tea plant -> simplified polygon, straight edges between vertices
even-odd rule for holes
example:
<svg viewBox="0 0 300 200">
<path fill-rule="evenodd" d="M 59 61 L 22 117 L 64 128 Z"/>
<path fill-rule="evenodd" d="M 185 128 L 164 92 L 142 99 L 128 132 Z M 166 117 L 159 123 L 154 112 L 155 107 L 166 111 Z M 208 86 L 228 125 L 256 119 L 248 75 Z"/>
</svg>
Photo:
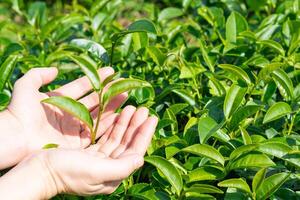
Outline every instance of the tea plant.
<svg viewBox="0 0 300 200">
<path fill-rule="evenodd" d="M 127 0 L 86 0 L 69 2 L 60 0 L 43 2 L 37 1 L 8 0 L 0 3 L 0 45 L 1 51 L 0 64 L 0 109 L 4 109 L 9 102 L 13 84 L 20 76 L 32 68 L 43 66 L 55 66 L 61 71 L 56 81 L 41 89 L 46 91 L 51 90 L 84 74 L 88 77 L 99 97 L 100 106 L 98 120 L 107 102 L 114 96 L 125 91 L 131 91 L 127 104 L 148 106 L 153 114 L 159 116 L 160 120 L 155 135 L 145 157 L 146 165 L 130 177 L 112 194 L 107 196 L 83 197 L 87 199 L 230 199 L 300 199 L 300 139 L 299 135 L 300 123 L 300 86 L 299 82 L 300 50 L 300 0 L 177 0 L 173 1 Z M 69 112 L 83 121 L 94 135 L 99 124 L 94 125 L 85 107 L 74 100 L 64 97 L 52 97 L 44 101 Z M 113 66 L 118 72 L 101 83 L 96 70 L 107 65 Z M 81 197 L 62 195 L 56 199 L 82 199 Z M 121 76 L 126 79 L 115 80 Z"/>
</svg>

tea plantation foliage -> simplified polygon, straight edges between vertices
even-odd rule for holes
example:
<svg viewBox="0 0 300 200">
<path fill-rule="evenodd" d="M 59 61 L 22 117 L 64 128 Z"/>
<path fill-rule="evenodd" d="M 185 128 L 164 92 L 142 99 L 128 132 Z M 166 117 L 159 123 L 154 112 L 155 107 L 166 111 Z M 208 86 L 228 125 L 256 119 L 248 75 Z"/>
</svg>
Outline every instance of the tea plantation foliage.
<svg viewBox="0 0 300 200">
<path fill-rule="evenodd" d="M 85 58 L 93 67 L 111 65 L 124 77 L 131 77 L 148 81 L 155 90 L 155 96 L 147 87 L 132 91 L 127 104 L 148 106 L 153 114 L 159 116 L 160 122 L 145 160 L 145 165 L 126 180 L 113 194 L 107 196 L 83 197 L 60 195 L 54 199 L 145 199 L 149 200 L 190 199 L 220 199 L 235 200 L 254 199 L 258 200 L 271 199 L 300 199 L 300 83 L 300 0 L 151 0 L 103 0 L 43 1 L 2 0 L 0 4 L 0 92 L 0 106 L 3 110 L 9 101 L 14 82 L 28 70 L 35 67 L 57 66 L 61 72 L 56 81 L 41 90 L 45 91 L 53 89 L 83 75 L 79 67 L 70 59 L 70 55 L 79 55 Z"/>
</svg>

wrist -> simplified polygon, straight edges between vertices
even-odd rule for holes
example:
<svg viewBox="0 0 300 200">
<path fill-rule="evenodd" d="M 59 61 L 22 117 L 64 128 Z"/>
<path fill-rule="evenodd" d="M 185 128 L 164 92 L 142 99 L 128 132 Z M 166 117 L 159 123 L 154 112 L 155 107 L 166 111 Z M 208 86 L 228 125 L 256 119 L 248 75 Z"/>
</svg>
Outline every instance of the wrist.
<svg viewBox="0 0 300 200">
<path fill-rule="evenodd" d="M 0 170 L 3 169 L 14 166 L 15 165 L 21 161 L 27 154 L 27 148 L 26 141 L 24 135 L 22 135 L 22 129 L 17 119 L 7 110 L 0 112 L 0 125 L 1 129 L 0 136 Z"/>
<path fill-rule="evenodd" d="M 24 198 L 32 200 L 49 199 L 57 194 L 56 191 L 56 187 L 50 172 L 49 172 L 48 168 L 45 164 L 44 159 L 44 152 L 41 152 L 26 158 L 20 163 L 3 176 L 1 177 L 0 182 L 0 196 L 6 199 L 22 199 Z M 16 188 L 19 190 L 16 192 L 12 192 Z M 30 180 L 27 180 L 29 176 Z"/>
</svg>

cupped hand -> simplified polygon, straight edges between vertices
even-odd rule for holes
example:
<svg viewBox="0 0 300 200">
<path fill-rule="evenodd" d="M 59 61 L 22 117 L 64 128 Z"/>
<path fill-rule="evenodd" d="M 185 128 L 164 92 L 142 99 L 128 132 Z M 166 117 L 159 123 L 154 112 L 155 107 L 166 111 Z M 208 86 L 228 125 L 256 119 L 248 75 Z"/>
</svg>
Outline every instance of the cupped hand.
<svg viewBox="0 0 300 200">
<path fill-rule="evenodd" d="M 70 115 L 53 106 L 46 105 L 41 103 L 42 100 L 51 96 L 58 95 L 67 96 L 77 100 L 83 104 L 89 109 L 94 120 L 97 116 L 98 99 L 97 94 L 93 93 L 86 95 L 93 89 L 87 77 L 80 78 L 48 93 L 43 93 L 39 91 L 40 87 L 49 83 L 54 80 L 58 73 L 56 68 L 36 68 L 31 70 L 16 82 L 12 96 L 12 100 L 6 112 L 14 121 L 9 121 L 12 125 L 10 132 L 18 133 L 16 139 L 26 141 L 25 156 L 32 152 L 41 149 L 45 144 L 54 143 L 64 148 L 86 148 L 90 143 L 90 133 L 81 122 Z M 114 111 L 127 99 L 127 94 L 121 94 L 113 99 L 109 104 L 102 116 L 97 134 L 97 138 L 101 136 L 114 122 L 118 115 Z M 107 77 L 115 72 L 110 67 L 106 67 L 99 70 L 99 74 L 102 81 Z M 21 151 L 18 155 L 22 155 Z"/>
<path fill-rule="evenodd" d="M 127 106 L 121 113 L 116 123 L 112 125 L 100 139 L 97 144 L 91 146 L 85 149 L 55 149 L 46 151 L 40 156 L 42 164 L 49 174 L 48 181 L 44 183 L 49 186 L 47 194 L 69 193 L 83 195 L 106 194 L 111 193 L 117 188 L 121 181 L 127 177 L 138 168 L 143 165 L 143 157 L 151 140 L 157 124 L 157 117 L 148 117 L 148 109 L 144 108 L 137 109 L 132 106 Z"/>
</svg>

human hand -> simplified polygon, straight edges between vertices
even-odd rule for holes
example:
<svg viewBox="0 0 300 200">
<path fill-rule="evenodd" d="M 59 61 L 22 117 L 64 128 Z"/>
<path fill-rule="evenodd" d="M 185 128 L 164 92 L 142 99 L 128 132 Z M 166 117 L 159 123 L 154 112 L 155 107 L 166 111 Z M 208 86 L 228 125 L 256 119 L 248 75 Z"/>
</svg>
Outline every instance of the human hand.
<svg viewBox="0 0 300 200">
<path fill-rule="evenodd" d="M 57 75 L 57 68 L 36 68 L 31 70 L 16 82 L 13 93 L 11 102 L 6 111 L 0 113 L 0 120 L 2 131 L 0 138 L 4 145 L 0 144 L 0 154 L 6 155 L 7 159 L 0 160 L 0 169 L 14 165 L 27 155 L 42 148 L 45 144 L 53 143 L 57 144 L 61 147 L 66 148 L 86 148 L 90 143 L 90 133 L 81 122 L 70 115 L 53 106 L 41 104 L 41 101 L 50 96 L 58 95 L 67 96 L 77 100 L 85 105 L 90 111 L 93 118 L 97 118 L 97 113 L 98 97 L 96 93 L 85 96 L 92 88 L 89 80 L 85 77 L 76 80 L 48 93 L 42 93 L 38 91 L 40 87 L 53 81 Z M 116 97 L 110 102 L 102 116 L 97 134 L 97 138 L 101 136 L 114 122 L 118 114 L 114 111 L 127 99 L 127 94 L 125 93 Z M 99 74 L 102 80 L 114 73 L 113 68 L 107 67 L 99 70 Z"/>
<path fill-rule="evenodd" d="M 122 180 L 128 176 L 143 164 L 143 157 L 151 140 L 157 124 L 157 117 L 148 117 L 148 111 L 145 107 L 137 110 L 132 106 L 127 106 L 121 113 L 115 124 L 111 126 L 95 145 L 92 145 L 86 149 L 53 149 L 45 150 L 23 161 L 13 169 L 15 171 L 7 173 L 0 181 L 0 195 L 9 199 L 17 199 L 25 195 L 29 199 L 48 199 L 60 193 L 69 193 L 81 195 L 107 194 L 113 192 L 118 186 Z M 28 176 L 33 177 L 33 185 L 24 183 L 28 181 L 19 177 L 26 172 Z M 18 187 L 18 193 L 9 193 L 9 188 L 8 183 L 14 187 Z"/>
</svg>

